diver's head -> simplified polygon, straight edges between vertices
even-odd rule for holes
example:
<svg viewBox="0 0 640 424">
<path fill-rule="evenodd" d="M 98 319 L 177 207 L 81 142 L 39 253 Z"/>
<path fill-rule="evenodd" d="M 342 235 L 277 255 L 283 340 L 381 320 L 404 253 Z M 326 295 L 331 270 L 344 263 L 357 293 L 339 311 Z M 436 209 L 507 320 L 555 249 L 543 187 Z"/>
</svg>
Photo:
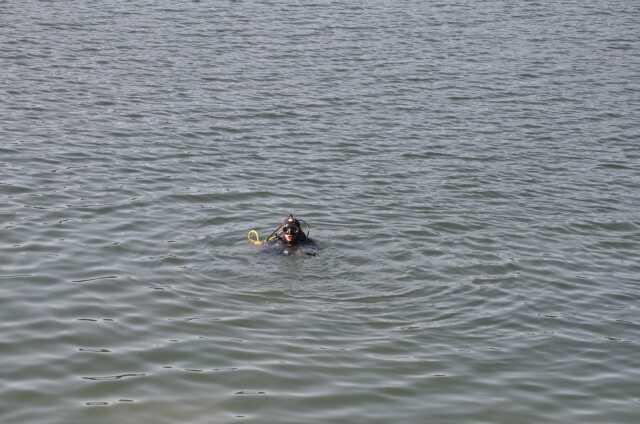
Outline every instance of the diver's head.
<svg viewBox="0 0 640 424">
<path fill-rule="evenodd" d="M 288 224 L 283 227 L 282 232 L 283 230 L 283 236 L 285 240 L 288 244 L 295 244 L 295 243 L 297 239 L 298 233 L 300 230 L 298 226 L 294 225 L 288 225 Z"/>
<path fill-rule="evenodd" d="M 283 236 L 285 240 L 288 244 L 294 244 L 298 237 L 298 235 L 301 230 L 300 224 L 298 220 L 291 214 L 290 214 L 283 224 L 282 229 Z"/>
</svg>

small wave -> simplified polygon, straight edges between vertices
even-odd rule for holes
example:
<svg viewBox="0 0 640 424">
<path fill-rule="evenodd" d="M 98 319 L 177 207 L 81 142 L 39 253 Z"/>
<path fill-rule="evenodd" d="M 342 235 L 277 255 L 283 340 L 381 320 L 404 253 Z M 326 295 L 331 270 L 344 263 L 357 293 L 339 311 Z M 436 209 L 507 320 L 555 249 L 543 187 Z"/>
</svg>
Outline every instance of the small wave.
<svg viewBox="0 0 640 424">
<path fill-rule="evenodd" d="M 94 377 L 88 376 L 82 377 L 82 379 L 96 381 L 107 381 L 120 380 L 124 379 L 140 377 L 147 376 L 147 374 L 145 373 L 125 373 L 127 374 L 122 374 L 110 376 L 104 376 Z"/>
<path fill-rule="evenodd" d="M 73 283 L 81 283 L 95 281 L 109 279 L 113 279 L 118 278 L 118 277 L 114 275 L 110 275 L 108 276 L 103 276 L 85 279 L 77 280 L 72 280 Z"/>
<path fill-rule="evenodd" d="M 243 201 L 257 199 L 262 199 L 272 197 L 273 193 L 266 191 L 260 191 L 256 192 L 247 192 L 205 193 L 199 193 L 191 194 L 187 193 L 179 194 L 173 194 L 166 197 L 166 201 L 183 201 L 189 203 L 210 203 L 234 201 Z"/>
<path fill-rule="evenodd" d="M 29 193 L 33 191 L 33 189 L 25 186 L 16 185 L 8 184 L 1 184 L 0 182 L 0 194 L 5 194 L 9 195 L 14 194 L 22 194 Z"/>
</svg>

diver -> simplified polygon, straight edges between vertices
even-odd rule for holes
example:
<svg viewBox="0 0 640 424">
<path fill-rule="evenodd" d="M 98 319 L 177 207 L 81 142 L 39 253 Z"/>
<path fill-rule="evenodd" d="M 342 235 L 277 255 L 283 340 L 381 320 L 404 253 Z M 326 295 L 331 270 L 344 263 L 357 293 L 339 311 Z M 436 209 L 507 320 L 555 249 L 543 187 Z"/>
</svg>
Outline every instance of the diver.
<svg viewBox="0 0 640 424">
<path fill-rule="evenodd" d="M 303 243 L 309 240 L 306 234 L 302 230 L 299 220 L 295 218 L 291 213 L 283 223 L 279 231 L 276 231 L 276 235 L 277 239 L 281 241 L 290 247 L 298 244 Z"/>
<path fill-rule="evenodd" d="M 305 233 L 300 222 L 302 221 L 308 229 L 309 225 L 303 220 L 299 220 L 291 213 L 265 240 L 261 240 L 256 230 L 250 230 L 248 237 L 254 245 L 264 247 L 266 250 L 279 253 L 286 255 L 291 255 L 293 254 L 300 255 L 304 254 L 314 256 L 318 254 L 318 246 L 309 236 L 309 230 Z"/>
</svg>

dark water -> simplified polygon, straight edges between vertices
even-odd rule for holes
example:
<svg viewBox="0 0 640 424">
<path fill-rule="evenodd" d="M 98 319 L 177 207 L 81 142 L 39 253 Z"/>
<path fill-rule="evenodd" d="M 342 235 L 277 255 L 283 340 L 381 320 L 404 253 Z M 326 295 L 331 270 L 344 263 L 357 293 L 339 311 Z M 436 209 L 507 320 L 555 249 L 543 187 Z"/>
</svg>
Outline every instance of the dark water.
<svg viewBox="0 0 640 424">
<path fill-rule="evenodd" d="M 640 217 L 640 6 L 634 1 L 457 1 L 287 2 L 0 1 L 0 422 L 5 423 L 640 423 Z M 258 255 L 244 238 L 251 227 L 267 233 L 291 211 L 308 220 L 321 249 L 318 258 Z"/>
</svg>

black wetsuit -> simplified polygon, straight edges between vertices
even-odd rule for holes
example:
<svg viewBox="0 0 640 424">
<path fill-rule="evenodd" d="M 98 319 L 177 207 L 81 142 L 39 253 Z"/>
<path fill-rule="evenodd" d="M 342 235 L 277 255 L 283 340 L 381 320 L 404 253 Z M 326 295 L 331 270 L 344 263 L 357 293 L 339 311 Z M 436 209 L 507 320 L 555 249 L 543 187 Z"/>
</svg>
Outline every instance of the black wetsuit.
<svg viewBox="0 0 640 424">
<path fill-rule="evenodd" d="M 319 249 L 316 243 L 301 232 L 299 233 L 303 236 L 297 235 L 295 244 L 289 244 L 281 236 L 265 244 L 265 250 L 273 253 L 285 255 L 307 255 L 314 256 L 318 254 Z"/>
</svg>

